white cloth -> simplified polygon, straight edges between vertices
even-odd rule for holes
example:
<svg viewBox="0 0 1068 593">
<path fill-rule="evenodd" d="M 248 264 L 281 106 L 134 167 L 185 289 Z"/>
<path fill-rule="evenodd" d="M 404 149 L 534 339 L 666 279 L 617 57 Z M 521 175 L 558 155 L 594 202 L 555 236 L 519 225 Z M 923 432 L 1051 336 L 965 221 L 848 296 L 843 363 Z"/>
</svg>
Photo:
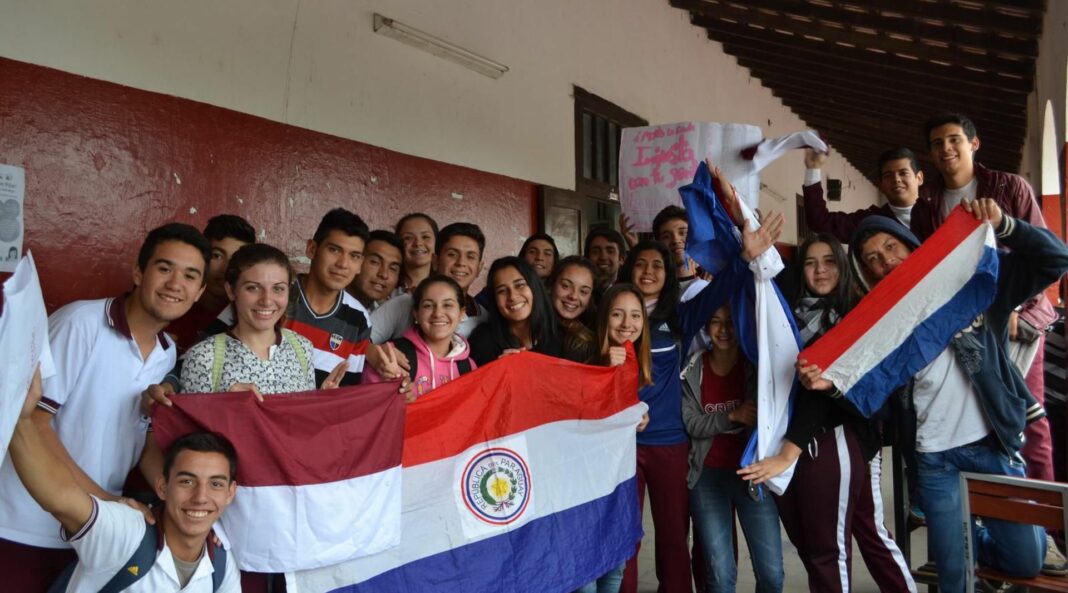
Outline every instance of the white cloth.
<svg viewBox="0 0 1068 593">
<path fill-rule="evenodd" d="M 86 525 L 68 540 L 78 555 L 78 563 L 67 589 L 67 593 L 96 593 L 122 569 L 142 541 L 147 525 L 141 513 L 121 503 L 100 501 L 93 497 L 94 506 L 93 513 Z M 173 556 L 165 540 L 150 571 L 125 591 L 129 593 L 211 593 L 214 569 L 207 550 L 202 553 L 191 578 L 185 588 L 181 587 Z M 221 593 L 240 593 L 240 578 L 236 563 L 227 558 L 226 573 L 219 589 Z"/>
<path fill-rule="evenodd" d="M 766 139 L 759 143 L 751 161 L 752 173 L 758 172 L 790 150 L 801 148 L 811 148 L 820 152 L 827 152 L 828 148 L 826 144 L 814 130 L 805 130 L 776 138 Z"/>
<path fill-rule="evenodd" d="M 43 397 L 59 406 L 53 424 L 59 438 L 77 465 L 106 491 L 118 496 L 130 470 L 140 458 L 148 423 L 139 412 L 140 393 L 149 385 L 159 383 L 175 364 L 175 347 L 168 337 L 166 349 L 158 340 L 146 360 L 142 358 L 136 342 L 111 325 L 109 306 L 113 299 L 74 302 L 56 311 L 49 319 L 49 336 L 57 374 L 43 382 Z M 10 463 L 5 462 L 0 470 L 0 538 L 39 547 L 65 548 L 69 545 L 61 539 L 59 523 L 29 496 Z"/>
<path fill-rule="evenodd" d="M 756 321 L 757 341 L 757 437 L 755 454 L 750 462 L 757 461 L 779 454 L 790 419 L 789 400 L 795 381 L 795 364 L 800 348 L 792 328 L 792 315 L 784 309 L 776 291 L 773 279 L 785 267 L 778 252 L 773 245 L 747 264 L 753 275 L 755 286 L 754 317 Z M 778 475 L 768 480 L 767 485 L 772 492 L 781 495 L 790 484 L 797 462 Z M 760 226 L 754 214 L 744 203 L 740 203 L 743 215 L 754 229 Z"/>
<path fill-rule="evenodd" d="M 917 419 L 917 451 L 930 453 L 943 451 L 979 440 L 989 434 L 991 427 L 982 411 L 981 404 L 968 376 L 958 362 L 950 346 L 915 376 L 913 398 Z"/>
<path fill-rule="evenodd" d="M 816 183 L 820 183 L 822 178 L 820 169 L 806 169 L 804 177 L 803 188 Z"/>
</svg>

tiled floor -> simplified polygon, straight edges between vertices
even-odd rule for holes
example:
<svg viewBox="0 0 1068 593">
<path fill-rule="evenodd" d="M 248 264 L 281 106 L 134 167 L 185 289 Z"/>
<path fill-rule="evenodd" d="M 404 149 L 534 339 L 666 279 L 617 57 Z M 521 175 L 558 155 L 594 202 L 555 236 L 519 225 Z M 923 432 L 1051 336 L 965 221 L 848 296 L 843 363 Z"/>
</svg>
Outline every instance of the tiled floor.
<svg viewBox="0 0 1068 593">
<path fill-rule="evenodd" d="M 646 534 L 639 557 L 639 593 L 655 593 L 657 585 L 654 566 L 654 546 L 652 537 L 653 527 L 647 504 L 644 519 L 644 526 Z M 783 536 L 786 583 L 783 593 L 802 593 L 808 591 L 806 572 L 798 557 L 797 553 L 784 532 Z M 878 588 L 864 565 L 859 553 L 854 545 L 853 582 L 853 593 L 879 593 Z M 737 592 L 742 593 L 754 590 L 754 579 L 748 552 L 743 543 L 739 548 Z M 884 476 L 882 486 L 884 505 L 887 513 L 885 525 L 892 530 L 894 523 L 892 503 L 892 489 L 890 463 L 883 463 Z M 926 535 L 924 529 L 912 532 L 911 541 L 914 567 L 923 564 L 926 558 Z M 888 458 L 889 450 L 884 452 L 884 458 Z M 920 590 L 924 590 L 925 586 L 919 586 Z"/>
</svg>

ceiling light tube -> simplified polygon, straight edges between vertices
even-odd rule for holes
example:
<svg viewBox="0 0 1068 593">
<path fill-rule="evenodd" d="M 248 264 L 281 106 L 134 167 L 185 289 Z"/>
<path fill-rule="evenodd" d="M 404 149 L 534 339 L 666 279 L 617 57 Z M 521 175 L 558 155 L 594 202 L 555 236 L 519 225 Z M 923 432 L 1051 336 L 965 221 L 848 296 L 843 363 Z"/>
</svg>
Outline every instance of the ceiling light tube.
<svg viewBox="0 0 1068 593">
<path fill-rule="evenodd" d="M 493 61 L 434 36 L 379 14 L 374 13 L 374 32 L 395 39 L 404 43 L 453 62 L 486 76 L 497 79 L 510 69 L 506 66 Z"/>
</svg>

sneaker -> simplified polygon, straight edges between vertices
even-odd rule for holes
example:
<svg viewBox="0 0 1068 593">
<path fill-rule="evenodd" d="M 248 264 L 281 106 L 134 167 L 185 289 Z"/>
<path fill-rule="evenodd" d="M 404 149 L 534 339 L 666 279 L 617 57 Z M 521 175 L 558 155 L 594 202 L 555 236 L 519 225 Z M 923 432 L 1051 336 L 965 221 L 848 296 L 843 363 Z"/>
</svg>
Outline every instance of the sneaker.
<svg viewBox="0 0 1068 593">
<path fill-rule="evenodd" d="M 1047 534 L 1046 537 L 1047 550 L 1042 569 L 1043 574 L 1051 576 L 1064 576 L 1068 575 L 1068 559 L 1061 553 L 1052 537 Z"/>
</svg>

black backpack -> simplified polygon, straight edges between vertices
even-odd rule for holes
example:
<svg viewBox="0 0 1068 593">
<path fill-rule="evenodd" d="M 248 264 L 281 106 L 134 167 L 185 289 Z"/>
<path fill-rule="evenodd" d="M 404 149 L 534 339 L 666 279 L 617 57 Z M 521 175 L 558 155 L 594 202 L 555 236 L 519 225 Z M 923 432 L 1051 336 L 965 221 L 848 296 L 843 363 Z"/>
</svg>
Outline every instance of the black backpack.
<svg viewBox="0 0 1068 593">
<path fill-rule="evenodd" d="M 158 551 L 158 527 L 146 523 L 146 531 L 139 545 L 130 558 L 108 583 L 100 589 L 100 593 L 118 593 L 127 589 L 147 574 L 156 562 Z M 222 584 L 226 572 L 227 552 L 223 547 L 212 544 L 209 539 L 209 555 L 213 568 L 212 581 L 213 591 L 218 591 Z M 47 593 L 65 593 L 78 562 L 76 561 L 70 564 L 50 587 Z"/>
<path fill-rule="evenodd" d="M 409 363 L 409 377 L 413 382 L 416 378 L 417 367 L 416 360 L 416 348 L 413 342 L 406 338 L 403 337 L 392 340 L 394 347 L 406 357 Z M 456 360 L 458 370 L 461 376 L 472 370 L 470 359 Z"/>
</svg>

